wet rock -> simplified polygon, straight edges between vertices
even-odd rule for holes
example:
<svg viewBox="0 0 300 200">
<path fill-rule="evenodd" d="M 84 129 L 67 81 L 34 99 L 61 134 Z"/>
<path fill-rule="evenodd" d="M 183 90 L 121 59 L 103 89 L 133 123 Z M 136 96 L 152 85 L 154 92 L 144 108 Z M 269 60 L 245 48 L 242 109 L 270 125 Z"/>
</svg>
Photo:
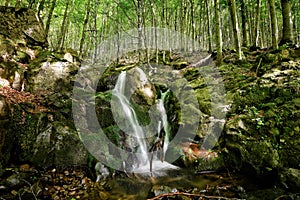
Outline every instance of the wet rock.
<svg viewBox="0 0 300 200">
<path fill-rule="evenodd" d="M 96 182 L 99 182 L 101 180 L 106 179 L 109 175 L 110 174 L 109 171 L 102 163 L 98 162 L 97 162 L 95 166 L 96 173 L 97 177 Z"/>
<path fill-rule="evenodd" d="M 153 191 L 154 196 L 158 196 L 164 194 L 174 193 L 178 191 L 176 188 L 172 188 L 168 186 L 154 186 L 151 191 L 152 193 Z"/>
</svg>

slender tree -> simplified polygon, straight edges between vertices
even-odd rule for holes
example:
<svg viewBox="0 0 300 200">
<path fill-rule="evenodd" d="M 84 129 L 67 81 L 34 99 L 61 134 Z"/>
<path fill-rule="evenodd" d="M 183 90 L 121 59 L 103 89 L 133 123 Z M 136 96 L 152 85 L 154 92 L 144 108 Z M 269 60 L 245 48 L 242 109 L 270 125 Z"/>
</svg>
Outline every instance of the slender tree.
<svg viewBox="0 0 300 200">
<path fill-rule="evenodd" d="M 38 15 L 39 17 L 44 8 L 45 0 L 42 0 L 38 2 L 37 11 L 38 11 Z"/>
<path fill-rule="evenodd" d="M 222 62 L 223 57 L 222 54 L 222 47 L 223 49 L 222 38 L 221 24 L 220 15 L 220 11 L 219 0 L 214 0 L 215 12 L 215 16 L 216 22 L 215 26 L 216 30 L 216 40 L 217 56 L 217 60 L 216 58 L 217 65 L 220 65 Z"/>
<path fill-rule="evenodd" d="M 155 51 L 156 63 L 158 63 L 159 62 L 158 49 L 157 32 L 157 28 L 156 28 L 157 26 L 156 13 L 154 5 L 154 2 L 151 0 L 150 1 L 151 13 L 152 23 L 152 27 L 154 28 L 153 32 L 154 30 L 154 41 Z"/>
<path fill-rule="evenodd" d="M 281 45 L 288 43 L 292 43 L 293 41 L 293 36 L 292 19 L 291 8 L 290 4 L 290 0 L 281 0 L 282 14 L 283 27 L 282 34 L 282 38 L 280 44 Z"/>
<path fill-rule="evenodd" d="M 98 19 L 97 21 L 98 15 L 98 11 L 100 3 L 99 0 L 95 0 L 95 4 L 93 12 L 93 27 L 94 31 L 93 38 L 94 42 L 93 57 L 93 62 L 94 64 L 96 60 L 98 55 L 97 56 L 98 42 L 99 42 L 98 39 L 98 31 L 99 33 L 97 26 L 98 28 Z"/>
<path fill-rule="evenodd" d="M 261 4 L 260 0 L 255 1 L 257 2 L 256 9 L 256 16 L 255 20 L 254 33 L 255 38 L 253 39 L 255 39 L 254 44 L 255 47 L 258 47 L 259 45 L 260 28 L 260 17 Z"/>
<path fill-rule="evenodd" d="M 46 37 L 48 38 L 49 30 L 52 17 L 56 3 L 57 0 L 52 0 L 50 9 L 48 15 L 45 28 Z"/>
<path fill-rule="evenodd" d="M 233 30 L 234 41 L 236 50 L 238 54 L 238 57 L 241 61 L 242 57 L 241 43 L 240 34 L 239 25 L 236 6 L 236 1 L 234 0 L 228 0 L 229 9 L 231 17 L 231 19 Z"/>
<path fill-rule="evenodd" d="M 279 48 L 278 47 L 278 28 L 276 12 L 275 5 L 275 0 L 268 0 L 270 13 L 271 22 L 272 36 L 272 47 L 275 49 Z"/>
<path fill-rule="evenodd" d="M 67 21 L 68 11 L 70 0 L 66 0 L 66 5 L 64 13 L 63 20 L 61 27 L 60 33 L 58 37 L 58 41 L 57 48 L 55 48 L 61 50 L 63 47 L 64 43 L 64 39 L 66 31 L 66 26 L 67 22 L 66 24 Z"/>
<path fill-rule="evenodd" d="M 211 21 L 210 19 L 209 4 L 208 0 L 205 0 L 206 7 L 207 9 L 206 8 L 207 22 L 207 31 L 208 37 L 209 51 L 211 54 L 212 50 L 212 45 L 211 34 L 212 36 L 211 31 L 211 27 L 210 22 L 211 24 L 210 20 Z"/>
<path fill-rule="evenodd" d="M 142 18 L 142 8 L 143 0 L 137 0 L 137 4 L 136 8 L 137 14 L 137 21 L 138 37 L 138 47 L 139 51 L 138 49 L 139 55 L 139 63 L 141 60 L 141 56 L 142 56 L 141 52 L 142 46 L 143 36 L 142 21 L 143 23 Z"/>
<path fill-rule="evenodd" d="M 245 3 L 245 0 L 241 0 L 241 11 L 242 27 L 243 43 L 241 44 L 245 47 L 248 46 L 249 43 L 247 42 L 249 41 L 248 38 L 248 24 L 246 14 L 247 16 L 247 11 Z"/>
<path fill-rule="evenodd" d="M 81 37 L 79 51 L 79 56 L 82 57 L 83 51 L 83 46 L 85 38 L 86 28 L 87 30 L 87 25 L 89 20 L 90 12 L 90 0 L 88 0 L 86 5 L 86 9 L 84 21 L 83 26 Z"/>
<path fill-rule="evenodd" d="M 20 8 L 21 6 L 21 0 L 16 0 L 15 7 L 16 8 Z"/>
</svg>

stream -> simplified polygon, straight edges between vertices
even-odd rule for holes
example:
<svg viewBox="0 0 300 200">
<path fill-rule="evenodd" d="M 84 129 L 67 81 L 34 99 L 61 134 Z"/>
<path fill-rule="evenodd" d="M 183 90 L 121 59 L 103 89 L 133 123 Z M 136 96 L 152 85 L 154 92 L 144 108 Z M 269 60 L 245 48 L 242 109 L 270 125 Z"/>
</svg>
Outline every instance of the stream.
<svg viewBox="0 0 300 200">
<path fill-rule="evenodd" d="M 110 195 L 109 199 L 261 199 L 265 200 L 272 199 L 296 199 L 300 197 L 299 194 L 289 195 L 279 188 L 273 187 L 271 182 L 254 179 L 248 176 L 236 174 L 231 174 L 226 172 L 204 171 L 195 173 L 193 170 L 181 169 L 179 170 L 169 170 L 165 176 L 154 178 L 138 175 L 118 176 L 106 182 L 110 189 L 109 195 Z"/>
</svg>

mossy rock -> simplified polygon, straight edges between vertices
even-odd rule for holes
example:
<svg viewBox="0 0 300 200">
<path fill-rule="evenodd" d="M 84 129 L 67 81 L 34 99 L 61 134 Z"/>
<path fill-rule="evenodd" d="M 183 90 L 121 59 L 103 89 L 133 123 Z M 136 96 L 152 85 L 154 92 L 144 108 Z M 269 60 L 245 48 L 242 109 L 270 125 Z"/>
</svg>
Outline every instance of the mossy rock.
<svg viewBox="0 0 300 200">
<path fill-rule="evenodd" d="M 288 186 L 291 190 L 295 192 L 299 192 L 300 188 L 300 171 L 299 169 L 289 168 L 287 169 L 283 169 L 285 170 L 281 171 L 280 176 L 281 181 Z"/>
</svg>

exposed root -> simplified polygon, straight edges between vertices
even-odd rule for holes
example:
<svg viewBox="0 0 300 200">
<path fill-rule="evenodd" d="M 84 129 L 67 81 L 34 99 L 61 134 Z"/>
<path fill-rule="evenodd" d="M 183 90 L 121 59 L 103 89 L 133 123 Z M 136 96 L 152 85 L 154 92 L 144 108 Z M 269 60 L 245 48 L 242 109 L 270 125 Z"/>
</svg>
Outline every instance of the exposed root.
<svg viewBox="0 0 300 200">
<path fill-rule="evenodd" d="M 163 197 L 178 196 L 196 197 L 199 197 L 199 200 L 215 199 L 224 200 L 241 200 L 243 199 L 234 198 L 230 198 L 219 196 L 209 196 L 198 194 L 194 194 L 183 192 L 176 192 L 172 193 L 168 193 L 162 194 L 152 198 L 148 199 L 149 200 L 154 200 L 159 199 Z"/>
</svg>

